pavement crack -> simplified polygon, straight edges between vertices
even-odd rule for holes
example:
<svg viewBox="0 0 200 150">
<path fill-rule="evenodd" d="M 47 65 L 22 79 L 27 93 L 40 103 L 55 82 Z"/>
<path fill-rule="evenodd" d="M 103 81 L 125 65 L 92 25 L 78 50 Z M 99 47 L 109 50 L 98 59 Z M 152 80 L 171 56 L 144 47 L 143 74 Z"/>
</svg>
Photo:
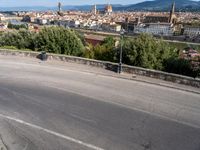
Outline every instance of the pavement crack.
<svg viewBox="0 0 200 150">
<path fill-rule="evenodd" d="M 27 150 L 29 144 L 27 143 L 25 147 L 24 146 L 23 150 Z"/>
<path fill-rule="evenodd" d="M 26 150 L 30 148 L 28 147 L 32 147 L 30 146 L 37 148 L 37 147 L 34 143 L 34 142 L 24 135 L 26 133 L 24 133 L 25 131 L 23 129 L 16 126 L 9 121 L 7 121 L 8 127 L 9 128 L 11 133 L 13 133 L 13 135 L 17 137 L 17 139 L 22 141 L 21 145 L 19 145 L 23 147 L 20 148 L 24 148 L 21 150 Z M 24 146 L 22 146 L 23 144 Z M 7 148 L 6 150 L 8 150 Z"/>
<path fill-rule="evenodd" d="M 3 139 L 2 135 L 0 133 L 0 143 L 1 141 L 0 146 L 0 150 L 9 150 L 8 147 Z M 2 142 L 2 147 L 1 145 Z"/>
<path fill-rule="evenodd" d="M 151 150 L 151 146 L 152 148 L 151 144 L 152 146 L 151 141 L 148 142 L 144 144 L 141 145 L 144 147 L 144 150 Z"/>
<path fill-rule="evenodd" d="M 72 113 L 69 115 L 72 117 L 83 121 L 92 123 L 97 124 L 96 121 L 83 117 Z"/>
</svg>

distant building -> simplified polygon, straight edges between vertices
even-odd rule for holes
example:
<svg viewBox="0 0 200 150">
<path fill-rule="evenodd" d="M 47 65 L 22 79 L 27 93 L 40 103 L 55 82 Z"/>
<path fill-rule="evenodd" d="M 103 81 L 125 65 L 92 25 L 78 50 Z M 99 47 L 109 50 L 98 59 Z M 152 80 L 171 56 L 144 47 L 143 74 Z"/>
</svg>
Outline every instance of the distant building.
<svg viewBox="0 0 200 150">
<path fill-rule="evenodd" d="M 85 34 L 84 37 L 86 42 L 93 45 L 94 46 L 99 45 L 97 44 L 102 44 L 105 38 L 105 36 L 96 35 L 92 34 Z"/>
<path fill-rule="evenodd" d="M 22 21 L 25 22 L 34 22 L 34 21 L 36 17 L 35 15 L 31 14 L 23 16 Z"/>
<path fill-rule="evenodd" d="M 109 31 L 110 27 L 109 29 L 110 26 L 110 23 L 102 23 L 101 26 L 102 30 L 107 31 Z"/>
<path fill-rule="evenodd" d="M 107 31 L 116 32 L 120 32 L 121 30 L 121 25 L 119 24 L 113 24 L 107 23 L 103 23 L 101 26 L 102 30 Z"/>
<path fill-rule="evenodd" d="M 7 24 L 1 23 L 0 24 L 0 30 L 4 30 L 7 29 Z"/>
<path fill-rule="evenodd" d="M 185 26 L 184 29 L 184 35 L 187 35 L 192 37 L 193 36 L 199 36 L 200 34 L 200 28 L 198 25 L 197 27 L 193 26 Z"/>
<path fill-rule="evenodd" d="M 9 24 L 14 25 L 23 25 L 27 26 L 28 24 L 20 21 L 18 20 L 9 20 Z"/>
<path fill-rule="evenodd" d="M 64 16 L 63 12 L 62 11 L 62 7 L 61 9 L 62 5 L 60 1 L 58 4 L 58 13 L 57 11 L 58 15 L 63 16 Z"/>
<path fill-rule="evenodd" d="M 2 14 L 0 14 L 0 21 L 4 21 L 6 19 L 4 15 Z"/>
<path fill-rule="evenodd" d="M 174 32 L 174 29 L 172 24 L 170 23 L 150 23 L 148 24 L 142 24 L 135 26 L 134 31 L 134 33 L 147 33 L 155 35 L 166 36 L 172 36 Z"/>
<path fill-rule="evenodd" d="M 174 23 L 172 24 L 176 23 L 177 18 L 175 14 L 175 1 L 172 5 L 172 7 L 170 13 L 169 19 L 169 23 Z"/>
<path fill-rule="evenodd" d="M 92 14 L 96 15 L 97 13 L 97 8 L 96 4 L 95 4 L 92 9 Z"/>
<path fill-rule="evenodd" d="M 80 21 L 76 20 L 70 20 L 69 23 L 69 27 L 76 28 L 80 26 Z"/>
<path fill-rule="evenodd" d="M 183 59 L 189 60 L 193 70 L 198 70 L 200 67 L 200 53 L 196 50 L 193 49 L 189 47 L 188 48 L 180 52 L 179 57 Z"/>
<path fill-rule="evenodd" d="M 121 25 L 117 24 L 112 24 L 114 25 L 110 25 L 110 31 L 116 32 L 120 32 L 121 30 Z"/>
<path fill-rule="evenodd" d="M 151 15 L 153 16 L 146 16 L 144 23 L 156 23 L 160 22 L 161 23 L 165 23 L 169 22 L 169 16 L 168 15 L 156 16 L 155 16 Z"/>
<path fill-rule="evenodd" d="M 67 28 L 69 27 L 69 22 L 71 21 L 67 20 L 54 20 L 52 24 L 55 25 L 61 26 Z"/>
<path fill-rule="evenodd" d="M 44 25 L 48 24 L 49 22 L 49 20 L 47 19 L 39 18 L 35 18 L 34 22 L 37 24 Z"/>
<path fill-rule="evenodd" d="M 170 14 L 169 15 L 165 14 L 167 15 L 152 15 L 146 16 L 145 21 L 144 19 L 144 23 L 159 23 L 157 22 L 164 23 L 171 23 L 175 24 L 177 20 L 177 18 L 175 12 L 175 1 L 172 5 L 172 7 L 170 11 Z"/>
<path fill-rule="evenodd" d="M 121 25 L 121 29 L 122 28 L 126 31 L 130 33 L 130 32 L 134 32 L 134 27 L 140 24 L 141 22 L 140 23 L 140 18 L 135 18 L 135 20 L 129 20 L 131 19 L 127 17 L 126 16 L 125 21 L 123 21 L 119 22 L 119 21 L 115 23 Z"/>
<path fill-rule="evenodd" d="M 173 3 L 169 14 L 152 15 L 146 16 L 143 22 L 144 23 L 140 23 L 140 19 L 137 19 L 135 22 L 136 24 L 134 28 L 134 33 L 149 33 L 154 35 L 167 36 L 173 36 L 175 31 L 174 24 L 176 23 L 177 19 L 175 12 L 175 3 Z"/>
<path fill-rule="evenodd" d="M 62 5 L 60 1 L 58 4 L 58 12 L 61 12 L 61 7 Z"/>
<path fill-rule="evenodd" d="M 109 15 L 113 13 L 111 12 L 113 12 L 112 5 L 108 4 L 109 5 L 106 5 L 104 12 L 105 10 L 105 14 Z"/>
</svg>

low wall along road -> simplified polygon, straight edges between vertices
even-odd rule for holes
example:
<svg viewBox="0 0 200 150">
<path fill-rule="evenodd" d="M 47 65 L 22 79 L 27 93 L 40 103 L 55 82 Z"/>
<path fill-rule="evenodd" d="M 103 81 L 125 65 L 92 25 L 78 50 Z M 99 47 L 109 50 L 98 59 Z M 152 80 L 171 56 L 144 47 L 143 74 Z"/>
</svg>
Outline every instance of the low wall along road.
<svg viewBox="0 0 200 150">
<path fill-rule="evenodd" d="M 196 79 L 189 77 L 165 72 L 147 69 L 133 66 L 123 65 L 123 72 L 133 74 L 150 77 L 163 80 L 181 84 L 187 85 L 200 88 L 200 79 Z M 98 67 L 110 70 L 117 71 L 118 65 L 117 63 L 108 62 L 89 59 L 78 57 L 63 55 L 52 54 L 48 54 L 48 60 L 57 60 L 67 62 L 77 63 L 80 64 L 84 64 L 95 67 Z M 1 55 L 12 55 L 26 57 L 31 57 L 35 58 L 39 56 L 40 53 L 36 52 L 23 51 L 11 50 L 1 49 L 0 52 Z"/>
</svg>

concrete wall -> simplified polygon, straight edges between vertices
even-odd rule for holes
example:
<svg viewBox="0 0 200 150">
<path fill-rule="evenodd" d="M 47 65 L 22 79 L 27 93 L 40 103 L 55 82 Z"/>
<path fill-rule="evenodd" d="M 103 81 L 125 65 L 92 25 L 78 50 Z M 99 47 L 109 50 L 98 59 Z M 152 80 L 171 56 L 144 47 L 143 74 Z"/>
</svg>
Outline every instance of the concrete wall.
<svg viewBox="0 0 200 150">
<path fill-rule="evenodd" d="M 180 75 L 168 73 L 160 71 L 153 70 L 137 67 L 125 65 L 123 65 L 123 72 L 133 74 L 150 77 L 163 80 L 181 84 L 189 85 L 191 86 L 200 88 L 200 79 L 195 79 L 193 78 Z M 69 62 L 75 63 L 88 65 L 96 67 L 98 67 L 114 71 L 117 71 L 118 67 L 118 64 L 104 61 L 100 61 L 83 58 L 71 56 L 62 55 L 52 54 L 48 54 L 48 60 L 56 60 L 60 61 Z M 5 50 L 1 50 L 0 48 L 0 54 L 3 55 L 12 55 L 16 56 L 29 57 L 36 58 L 41 53 L 35 52 L 23 51 Z"/>
</svg>

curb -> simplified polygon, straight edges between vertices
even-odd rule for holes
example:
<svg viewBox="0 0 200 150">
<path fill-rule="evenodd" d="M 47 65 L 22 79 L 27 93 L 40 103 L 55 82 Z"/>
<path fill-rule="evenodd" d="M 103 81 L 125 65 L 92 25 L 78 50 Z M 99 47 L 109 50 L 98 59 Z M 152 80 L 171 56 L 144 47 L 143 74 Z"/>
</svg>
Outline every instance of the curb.
<svg viewBox="0 0 200 150">
<path fill-rule="evenodd" d="M 85 71 L 83 72 L 93 73 L 93 74 L 105 76 L 110 77 L 122 79 L 126 80 L 130 80 L 134 81 L 141 82 L 154 85 L 165 87 L 178 90 L 192 93 L 199 94 L 200 94 L 200 91 L 196 91 L 184 88 L 173 86 L 160 83 L 151 82 L 146 80 L 136 79 L 138 77 L 133 78 L 125 77 L 118 75 L 109 75 L 104 73 L 100 73 L 89 71 Z"/>
</svg>

